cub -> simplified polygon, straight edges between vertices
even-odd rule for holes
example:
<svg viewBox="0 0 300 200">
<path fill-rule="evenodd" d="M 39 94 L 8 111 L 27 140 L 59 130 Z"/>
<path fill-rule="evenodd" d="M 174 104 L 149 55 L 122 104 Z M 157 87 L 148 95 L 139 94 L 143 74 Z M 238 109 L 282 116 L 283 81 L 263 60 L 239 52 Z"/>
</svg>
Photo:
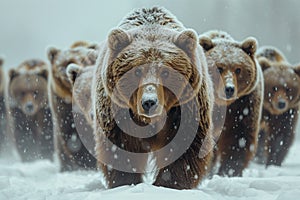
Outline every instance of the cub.
<svg viewBox="0 0 300 200">
<path fill-rule="evenodd" d="M 215 139 L 217 143 L 215 159 L 220 159 L 219 175 L 236 176 L 241 176 L 243 171 L 255 154 L 260 121 L 263 97 L 263 81 L 262 72 L 256 60 L 255 56 L 257 45 L 257 41 L 253 38 L 248 38 L 241 42 L 235 41 L 228 33 L 221 31 L 210 31 L 200 36 L 199 41 L 205 52 L 208 65 L 209 72 L 212 78 L 214 87 L 215 105 L 215 109 L 213 118 L 214 124 Z M 219 110 L 226 109 L 226 116 L 218 116 Z M 224 124 L 220 124 L 218 120 L 222 118 L 226 118 Z"/>
<path fill-rule="evenodd" d="M 191 29 L 187 29 L 167 10 L 157 7 L 134 10 L 121 21 L 120 25 L 109 33 L 105 46 L 100 51 L 92 88 L 92 98 L 95 115 L 94 126 L 96 141 L 96 152 L 99 165 L 104 173 L 105 179 L 109 188 L 125 185 L 137 184 L 142 182 L 142 176 L 146 171 L 147 161 L 152 155 L 156 162 L 157 175 L 153 185 L 179 189 L 188 189 L 197 187 L 210 166 L 212 145 L 212 106 L 213 101 L 211 80 L 208 73 L 204 55 L 195 32 Z"/>
<path fill-rule="evenodd" d="M 259 144 L 257 154 L 257 161 L 267 166 L 272 165 L 281 166 L 291 146 L 295 136 L 299 112 L 300 100 L 300 65 L 296 65 L 296 66 L 289 64 L 282 52 L 280 52 L 277 48 L 268 46 L 269 47 L 263 47 L 258 50 L 257 57 L 263 71 L 265 89 L 264 94 L 263 113 L 262 111 L 261 127 L 259 135 Z"/>
<path fill-rule="evenodd" d="M 54 148 L 53 141 L 53 127 L 50 109 L 48 102 L 48 91 L 47 87 L 48 83 L 48 67 L 46 63 L 37 59 L 31 59 L 33 60 L 28 60 L 20 64 L 17 68 L 9 70 L 8 93 L 8 105 L 9 121 L 11 129 L 16 145 L 17 149 L 22 161 L 30 161 L 38 159 L 53 159 Z"/>
<path fill-rule="evenodd" d="M 82 143 L 81 139 L 78 133 L 74 118 L 72 100 L 72 86 L 69 80 L 66 69 L 69 65 L 76 64 L 81 67 L 89 66 L 95 63 L 97 56 L 97 45 L 91 44 L 90 46 L 88 43 L 80 41 L 73 44 L 70 49 L 62 50 L 53 47 L 48 49 L 48 58 L 51 64 L 49 87 L 49 93 L 50 105 L 53 117 L 56 149 L 56 155 L 58 156 L 61 171 L 67 171 L 79 169 L 94 169 L 96 166 L 96 160 L 94 157 L 86 148 Z"/>
</svg>

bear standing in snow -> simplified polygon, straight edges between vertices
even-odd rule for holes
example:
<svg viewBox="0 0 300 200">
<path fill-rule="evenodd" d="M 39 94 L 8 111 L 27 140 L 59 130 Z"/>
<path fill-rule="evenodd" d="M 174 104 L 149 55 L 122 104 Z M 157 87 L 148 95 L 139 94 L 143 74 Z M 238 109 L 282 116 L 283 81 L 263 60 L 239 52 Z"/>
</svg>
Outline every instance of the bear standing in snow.
<svg viewBox="0 0 300 200">
<path fill-rule="evenodd" d="M 218 174 L 232 176 L 241 176 L 243 171 L 247 166 L 249 162 L 254 156 L 257 144 L 257 139 L 263 99 L 263 79 L 261 70 L 256 60 L 255 56 L 257 45 L 255 38 L 248 38 L 241 42 L 235 41 L 230 35 L 225 32 L 219 31 L 211 31 L 201 35 L 199 41 L 205 52 L 208 64 L 209 72 L 213 80 L 215 101 L 214 114 L 220 113 L 217 111 L 226 108 L 226 116 L 213 116 L 215 135 L 221 134 L 217 141 L 216 155 L 220 162 L 220 166 Z M 218 123 L 220 117 L 224 117 L 225 121 L 224 125 Z"/>
<path fill-rule="evenodd" d="M 68 50 L 62 50 L 51 47 L 48 51 L 48 57 L 51 64 L 51 69 L 49 85 L 50 97 L 49 96 L 51 110 L 53 115 L 56 155 L 57 153 L 60 163 L 60 167 L 61 171 L 66 171 L 80 169 L 94 169 L 96 166 L 96 159 L 86 148 L 83 144 L 78 134 L 77 128 L 74 122 L 74 117 L 72 101 L 72 86 L 67 74 L 66 70 L 69 65 L 76 64 L 81 67 L 91 66 L 95 63 L 97 56 L 97 45 L 91 45 L 85 42 L 76 42 Z"/>
<path fill-rule="evenodd" d="M 48 82 L 48 67 L 45 62 L 35 59 L 34 59 L 23 62 L 18 68 L 9 70 L 8 96 L 7 101 L 9 117 L 9 121 L 12 133 L 16 143 L 17 150 L 21 157 L 22 161 L 30 161 L 38 159 L 53 159 L 54 148 L 53 141 L 53 127 L 50 110 L 48 102 L 48 92 L 47 88 Z"/>
<path fill-rule="evenodd" d="M 75 64 L 74 64 L 67 66 L 67 74 L 72 86 L 73 90 L 72 92 L 73 96 L 73 104 L 74 104 L 79 107 L 80 112 L 84 114 L 85 118 L 89 124 L 90 125 L 92 126 L 94 116 L 92 108 L 91 91 L 92 80 L 94 75 L 94 66 L 82 67 Z"/>
<path fill-rule="evenodd" d="M 280 166 L 284 160 L 293 142 L 296 130 L 296 125 L 298 120 L 300 101 L 300 65 L 294 66 L 289 64 L 282 52 L 273 47 L 265 46 L 267 47 L 262 47 L 258 50 L 257 57 L 263 71 L 265 88 L 264 95 L 264 100 L 261 124 L 261 129 L 259 135 L 259 144 L 257 154 L 257 162 L 268 165 L 275 165 Z"/>
<path fill-rule="evenodd" d="M 212 136 L 211 132 L 212 126 L 211 122 L 213 101 L 212 84 L 208 73 L 204 55 L 198 41 L 197 35 L 193 30 L 187 29 L 170 13 L 162 8 L 153 7 L 148 9 L 138 9 L 130 13 L 120 24 L 117 28 L 111 31 L 105 45 L 100 52 L 92 88 L 92 94 L 95 115 L 94 124 L 96 143 L 96 151 L 99 165 L 102 169 L 109 188 L 125 185 L 137 184 L 142 182 L 142 176 L 146 170 L 148 156 L 153 154 L 158 172 L 153 185 L 179 189 L 186 189 L 195 188 L 204 177 L 211 162 Z"/>
<path fill-rule="evenodd" d="M 95 142 L 93 132 L 93 124 L 94 114 L 92 108 L 91 90 L 92 80 L 94 75 L 94 71 L 95 67 L 91 66 L 84 67 L 74 64 L 72 64 L 67 67 L 67 74 L 72 86 L 73 106 L 74 120 L 77 130 L 81 137 L 82 142 L 89 151 L 90 153 L 95 154 L 94 149 L 95 151 Z"/>
<path fill-rule="evenodd" d="M 6 127 L 6 114 L 5 97 L 4 91 L 5 87 L 5 79 L 3 67 L 3 58 L 0 57 L 0 152 L 1 152 L 3 144 L 5 143 L 6 133 L 5 135 Z"/>
</svg>

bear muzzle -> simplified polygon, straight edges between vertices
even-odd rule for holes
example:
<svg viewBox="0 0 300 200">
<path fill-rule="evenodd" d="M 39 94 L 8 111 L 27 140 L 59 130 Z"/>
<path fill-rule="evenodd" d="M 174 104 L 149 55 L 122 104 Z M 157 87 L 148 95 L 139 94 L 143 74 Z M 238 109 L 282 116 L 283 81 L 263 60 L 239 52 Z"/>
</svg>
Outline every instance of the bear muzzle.
<svg viewBox="0 0 300 200">
<path fill-rule="evenodd" d="M 35 106 L 32 101 L 27 101 L 29 102 L 26 102 L 22 109 L 24 113 L 25 114 L 30 116 L 35 114 L 36 113 L 36 109 Z"/>
<path fill-rule="evenodd" d="M 273 102 L 273 107 L 275 107 L 275 109 L 279 112 L 285 112 L 287 110 L 288 106 L 288 102 L 287 100 L 283 98 L 279 98 L 278 100 Z"/>
<path fill-rule="evenodd" d="M 138 113 L 141 117 L 142 116 L 149 118 L 153 118 L 161 116 L 163 112 L 162 100 L 159 99 L 160 95 L 158 94 L 158 90 L 156 86 L 151 84 L 149 85 L 147 85 L 142 88 L 142 93 L 140 102 L 138 102 Z"/>
</svg>

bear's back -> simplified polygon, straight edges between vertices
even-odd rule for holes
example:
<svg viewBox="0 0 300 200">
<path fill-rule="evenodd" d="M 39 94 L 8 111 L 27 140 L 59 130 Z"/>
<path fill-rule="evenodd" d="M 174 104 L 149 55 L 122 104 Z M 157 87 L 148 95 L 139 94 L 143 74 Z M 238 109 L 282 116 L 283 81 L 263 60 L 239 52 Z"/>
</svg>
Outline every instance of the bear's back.
<svg viewBox="0 0 300 200">
<path fill-rule="evenodd" d="M 37 59 L 30 59 L 25 61 L 18 66 L 17 69 L 20 73 L 27 74 L 27 73 L 32 74 L 39 72 L 42 70 L 47 68 L 47 66 L 45 62 L 41 60 Z"/>
<path fill-rule="evenodd" d="M 228 33 L 224 31 L 212 30 L 213 31 L 209 31 L 205 33 L 205 37 L 206 36 L 212 40 L 221 40 L 234 41 L 234 40 Z"/>
<path fill-rule="evenodd" d="M 258 49 L 256 57 L 259 58 L 264 57 L 270 61 L 275 62 L 287 62 L 287 60 L 281 51 L 274 47 L 269 46 L 265 46 Z"/>
<path fill-rule="evenodd" d="M 182 31 L 184 28 L 183 24 L 177 20 L 177 18 L 165 9 L 163 8 L 158 7 L 154 7 L 152 8 L 147 8 L 137 9 L 128 14 L 121 22 L 119 25 L 119 27 L 125 30 L 128 30 L 133 29 L 140 26 L 144 26 L 159 25 L 173 29 L 178 31 Z"/>
</svg>

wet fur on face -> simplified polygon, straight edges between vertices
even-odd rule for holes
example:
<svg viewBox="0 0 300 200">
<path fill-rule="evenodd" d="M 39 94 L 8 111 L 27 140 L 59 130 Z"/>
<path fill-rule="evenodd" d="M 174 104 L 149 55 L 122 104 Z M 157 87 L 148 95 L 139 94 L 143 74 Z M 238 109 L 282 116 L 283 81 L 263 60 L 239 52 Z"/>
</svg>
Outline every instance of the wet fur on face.
<svg viewBox="0 0 300 200">
<path fill-rule="evenodd" d="M 51 80 L 52 87 L 56 94 L 61 97 L 68 101 L 71 101 L 71 93 L 72 87 L 67 75 L 66 71 L 67 67 L 71 64 L 75 64 L 82 67 L 91 65 L 95 64 L 97 57 L 98 47 L 93 46 L 89 46 L 84 42 L 76 42 L 70 48 L 66 50 L 62 50 L 52 47 L 48 49 L 48 58 L 51 64 L 51 72 L 52 82 Z"/>
<path fill-rule="evenodd" d="M 264 104 L 264 108 L 268 110 L 272 114 L 278 115 L 283 113 L 289 109 L 295 107 L 299 106 L 300 98 L 299 99 L 300 93 L 300 75 L 299 70 L 300 72 L 300 66 L 293 66 L 288 63 L 284 62 L 279 63 L 266 60 L 265 58 L 260 58 L 259 62 L 263 69 L 264 79 L 265 85 Z"/>
<path fill-rule="evenodd" d="M 122 107 L 128 107 L 135 113 L 139 115 L 145 115 L 142 108 L 141 102 L 144 95 L 145 89 L 150 83 L 155 89 L 156 93 L 155 95 L 158 99 L 159 104 L 158 105 L 157 114 L 161 114 L 163 110 L 167 111 L 176 104 L 187 102 L 195 96 L 194 92 L 186 89 L 190 87 L 196 92 L 201 78 L 198 74 L 197 69 L 194 65 L 191 55 L 187 54 L 190 50 L 183 49 L 175 47 L 177 42 L 173 42 L 174 38 L 166 37 L 165 40 L 172 40 L 172 43 L 168 42 L 165 46 L 163 40 L 156 38 L 147 38 L 147 34 L 143 36 L 148 40 L 153 40 L 157 42 L 151 46 L 145 41 L 145 45 L 135 44 L 135 41 L 131 41 L 130 48 L 124 48 L 112 61 L 108 67 L 106 73 L 108 82 L 107 87 L 108 93 L 112 95 L 112 100 Z M 153 48 L 156 46 L 162 46 L 162 48 Z"/>
<path fill-rule="evenodd" d="M 44 62 L 37 60 L 31 60 L 23 63 L 16 69 L 11 69 L 9 72 L 10 81 L 9 79 L 9 94 L 12 101 L 11 103 L 14 107 L 18 107 L 24 113 L 28 115 L 33 115 L 39 111 L 40 109 L 48 106 L 48 92 L 47 88 L 48 80 L 48 66 Z"/>
<path fill-rule="evenodd" d="M 206 54 L 209 71 L 213 81 L 215 100 L 218 105 L 229 105 L 237 99 L 252 92 L 257 85 L 258 75 L 256 68 L 257 64 L 254 55 L 257 47 L 257 43 L 255 39 L 250 37 L 241 42 L 236 41 L 229 35 L 225 32 L 219 31 L 211 31 L 200 36 L 199 42 Z"/>
</svg>

